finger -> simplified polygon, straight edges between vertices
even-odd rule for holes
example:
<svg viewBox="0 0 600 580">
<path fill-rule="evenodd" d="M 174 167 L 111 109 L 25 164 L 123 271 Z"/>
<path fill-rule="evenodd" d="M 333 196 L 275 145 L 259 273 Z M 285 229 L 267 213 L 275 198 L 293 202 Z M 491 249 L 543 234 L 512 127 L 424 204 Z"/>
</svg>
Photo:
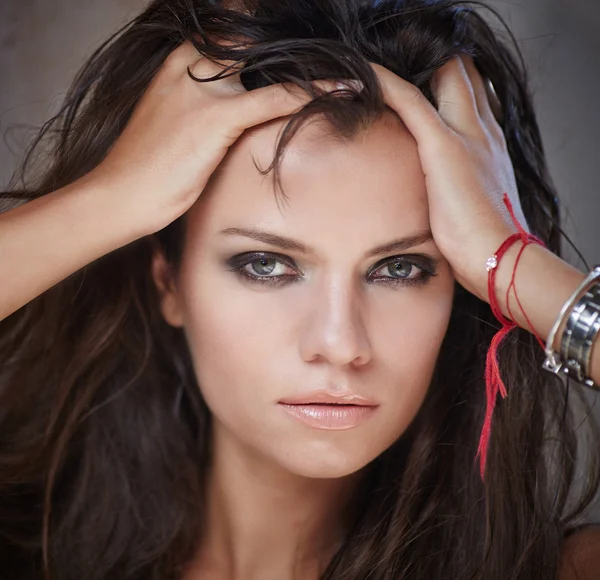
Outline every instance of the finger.
<svg viewBox="0 0 600 580">
<path fill-rule="evenodd" d="M 186 73 L 188 67 L 192 67 L 203 57 L 190 41 L 185 41 L 172 51 L 165 60 L 163 67 L 167 75 L 173 78 L 177 78 Z"/>
<path fill-rule="evenodd" d="M 194 78 L 205 79 L 213 77 L 221 73 L 226 74 L 226 78 L 206 83 L 197 83 L 205 86 L 210 85 L 212 92 L 220 93 L 235 91 L 239 92 L 244 89 L 237 73 L 243 68 L 243 63 L 232 61 L 214 61 L 201 54 L 190 41 L 185 41 L 170 53 L 165 62 L 161 72 L 162 82 L 168 85 L 184 77 L 189 79 L 190 73 Z"/>
<path fill-rule="evenodd" d="M 476 103 L 480 118 L 490 129 L 497 127 L 497 121 L 490 102 L 490 98 L 483 79 L 472 58 L 466 54 L 461 56 L 466 71 L 473 88 Z"/>
<path fill-rule="evenodd" d="M 385 103 L 397 113 L 413 136 L 418 144 L 423 144 L 429 139 L 439 136 L 439 131 L 447 129 L 435 108 L 416 86 L 403 79 L 388 69 L 375 63 L 370 63 L 380 81 Z"/>
<path fill-rule="evenodd" d="M 495 88 L 490 78 L 487 78 L 484 82 L 484 84 L 488 98 L 489 103 L 491 107 L 492 112 L 496 121 L 499 125 L 503 122 L 503 118 L 504 114 L 502 105 L 498 96 Z"/>
<path fill-rule="evenodd" d="M 466 134 L 473 133 L 473 129 L 479 128 L 481 124 L 473 87 L 461 58 L 457 56 L 454 57 L 434 74 L 433 81 L 433 87 L 437 102 L 439 115 L 450 127 L 460 134 Z"/>
<path fill-rule="evenodd" d="M 171 93 L 178 85 L 182 81 L 183 77 L 188 75 L 188 66 L 194 66 L 202 56 L 190 42 L 183 42 L 168 55 L 151 82 L 152 89 L 147 92 L 153 92 L 164 95 Z"/>
<path fill-rule="evenodd" d="M 295 83 L 280 83 L 258 88 L 238 95 L 230 99 L 223 100 L 221 104 L 225 109 L 222 117 L 230 119 L 228 123 L 231 129 L 227 134 L 232 144 L 246 129 L 277 118 L 291 115 L 297 112 L 313 98 Z M 314 81 L 314 83 L 324 87 L 331 84 L 327 81 Z"/>
<path fill-rule="evenodd" d="M 197 89 L 201 90 L 204 95 L 216 98 L 228 98 L 246 92 L 240 77 L 241 64 L 234 61 L 223 61 L 216 63 L 203 56 L 190 70 L 192 77 L 186 80 L 195 84 Z M 201 82 L 195 79 L 211 79 L 223 72 L 223 77 L 205 82 Z M 233 67 L 228 69 L 229 65 Z"/>
</svg>

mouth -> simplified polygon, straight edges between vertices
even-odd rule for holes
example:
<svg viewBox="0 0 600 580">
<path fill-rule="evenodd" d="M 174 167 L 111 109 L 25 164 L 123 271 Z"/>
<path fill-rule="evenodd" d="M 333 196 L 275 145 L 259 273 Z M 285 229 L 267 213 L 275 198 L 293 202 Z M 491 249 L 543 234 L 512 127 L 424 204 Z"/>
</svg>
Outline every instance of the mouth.
<svg viewBox="0 0 600 580">
<path fill-rule="evenodd" d="M 377 406 L 376 402 L 370 399 L 349 392 L 343 393 L 337 393 L 322 391 L 316 391 L 295 397 L 291 397 L 280 400 L 278 403 L 290 405 L 319 405 L 354 406 L 368 407 L 369 406 Z"/>
<path fill-rule="evenodd" d="M 317 402 L 311 401 L 296 403 L 279 402 L 278 404 L 288 415 L 309 427 L 328 430 L 342 430 L 351 429 L 360 426 L 375 414 L 378 405 L 372 403 L 366 404 L 347 403 L 342 401 L 330 402 Z"/>
</svg>

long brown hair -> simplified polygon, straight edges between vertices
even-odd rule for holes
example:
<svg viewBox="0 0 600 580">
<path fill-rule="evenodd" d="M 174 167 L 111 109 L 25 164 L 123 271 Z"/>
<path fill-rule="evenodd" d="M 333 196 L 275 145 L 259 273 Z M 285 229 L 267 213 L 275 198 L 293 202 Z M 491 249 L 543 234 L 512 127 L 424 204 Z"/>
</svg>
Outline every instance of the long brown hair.
<svg viewBox="0 0 600 580">
<path fill-rule="evenodd" d="M 203 525 L 204 474 L 210 458 L 210 414 L 199 391 L 183 333 L 163 321 L 150 271 L 151 257 L 158 247 L 177 268 L 185 225 L 182 217 L 168 227 L 89 264 L 0 323 L 0 576 L 20 580 L 176 580 L 196 549 Z M 414 421 L 400 439 L 367 467 L 351 508 L 354 515 L 345 540 L 323 576 L 328 579 L 493 580 L 548 580 L 556 577 L 563 536 L 577 526 L 599 486 L 598 446 L 589 450 L 586 486 L 575 487 L 576 461 L 581 461 L 587 432 L 597 444 L 599 430 L 590 417 L 578 430 L 572 403 L 585 400 L 578 386 L 564 385 L 540 369 L 543 353 L 529 332 L 515 330 L 500 351 L 502 373 L 510 394 L 497 405 L 484 483 L 474 462 L 485 406 L 484 365 L 486 348 L 498 326 L 485 303 L 458 287 L 451 319 L 428 395 Z M 208 57 L 246 63 L 242 79 L 247 89 L 288 80 L 306 87 L 312 78 L 358 78 L 366 88 L 350 98 L 318 97 L 292 119 L 279 144 L 273 168 L 298 126 L 312 115 L 324 114 L 334 132 L 347 139 L 387 110 L 368 60 L 379 63 L 419 87 L 435 105 L 430 83 L 433 73 L 458 53 L 470 53 L 483 75 L 492 79 L 502 105 L 501 123 L 513 162 L 524 212 L 533 232 L 560 254 L 559 204 L 548 173 L 524 66 L 516 50 L 484 21 L 477 3 L 424 0 L 251 0 L 232 10 L 215 0 L 157 0 L 98 49 L 78 74 L 59 113 L 44 125 L 7 192 L 0 197 L 8 208 L 69 184 L 98 165 L 120 134 L 140 97 L 169 53 L 186 39 Z M 242 34 L 245 46 L 234 44 Z M 228 46 L 213 39 L 232 40 Z"/>
</svg>

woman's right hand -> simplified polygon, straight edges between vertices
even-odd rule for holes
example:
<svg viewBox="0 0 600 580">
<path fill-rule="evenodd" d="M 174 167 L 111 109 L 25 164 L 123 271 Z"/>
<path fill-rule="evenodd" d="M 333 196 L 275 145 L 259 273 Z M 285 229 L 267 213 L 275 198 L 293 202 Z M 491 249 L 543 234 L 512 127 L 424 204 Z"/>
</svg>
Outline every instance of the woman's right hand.
<svg viewBox="0 0 600 580">
<path fill-rule="evenodd" d="M 136 220 L 135 229 L 149 234 L 164 227 L 184 213 L 197 199 L 228 149 L 247 128 L 297 111 L 311 99 L 309 94 L 293 83 L 277 84 L 246 92 L 239 78 L 239 74 L 206 83 L 195 82 L 187 73 L 188 66 L 195 77 L 207 78 L 220 72 L 228 63 L 216 64 L 199 54 L 191 43 L 185 42 L 170 54 L 136 106 L 129 121 L 107 156 L 85 179 L 101 186 L 111 196 L 122 215 L 130 215 Z M 331 81 L 318 81 L 319 87 L 335 89 Z"/>
<path fill-rule="evenodd" d="M 207 78 L 219 73 L 228 63 L 215 64 L 199 54 L 191 43 L 184 43 L 170 54 L 136 106 L 126 126 L 103 161 L 92 171 L 67 186 L 0 214 L 0 279 L 12 281 L 0 287 L 0 321 L 77 270 L 112 251 L 163 228 L 183 214 L 197 199 L 229 148 L 246 129 L 267 121 L 292 114 L 302 108 L 312 97 L 295 84 L 278 84 L 250 91 L 245 90 L 237 74 L 214 82 L 200 83 L 188 77 L 188 66 L 196 77 Z M 332 80 L 313 82 L 327 92 L 338 87 Z"/>
</svg>

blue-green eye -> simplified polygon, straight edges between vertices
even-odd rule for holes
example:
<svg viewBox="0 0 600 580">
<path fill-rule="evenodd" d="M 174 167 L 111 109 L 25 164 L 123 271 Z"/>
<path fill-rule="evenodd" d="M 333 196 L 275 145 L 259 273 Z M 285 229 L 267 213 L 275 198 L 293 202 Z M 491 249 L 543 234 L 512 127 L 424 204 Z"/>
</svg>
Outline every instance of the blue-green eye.
<svg viewBox="0 0 600 580">
<path fill-rule="evenodd" d="M 369 272 L 368 277 L 369 281 L 377 283 L 400 284 L 408 285 L 415 284 L 425 284 L 431 277 L 436 275 L 435 261 L 426 256 L 397 256 L 385 260 L 375 265 Z"/>
<path fill-rule="evenodd" d="M 411 279 L 415 277 L 420 275 L 421 270 L 413 264 L 407 262 L 398 260 L 385 266 L 382 270 L 387 270 L 390 276 L 396 278 Z"/>
<path fill-rule="evenodd" d="M 285 284 L 300 278 L 301 274 L 292 260 L 281 255 L 263 252 L 254 252 L 238 255 L 233 257 L 227 261 L 230 270 L 243 277 L 248 281 L 272 285 Z"/>
<path fill-rule="evenodd" d="M 263 276 L 268 276 L 273 275 L 273 277 L 280 276 L 285 274 L 285 265 L 278 259 L 271 257 L 262 257 L 248 262 L 243 269 L 252 275 Z"/>
<path fill-rule="evenodd" d="M 228 269 L 241 277 L 246 281 L 270 285 L 282 285 L 298 281 L 302 278 L 303 274 L 292 259 L 282 255 L 265 252 L 251 252 L 234 256 L 227 260 Z M 429 278 L 436 275 L 436 261 L 432 258 L 422 255 L 412 255 L 410 256 L 398 256 L 382 260 L 369 270 L 366 277 L 368 283 L 384 283 L 398 286 L 407 285 L 425 284 Z"/>
</svg>

